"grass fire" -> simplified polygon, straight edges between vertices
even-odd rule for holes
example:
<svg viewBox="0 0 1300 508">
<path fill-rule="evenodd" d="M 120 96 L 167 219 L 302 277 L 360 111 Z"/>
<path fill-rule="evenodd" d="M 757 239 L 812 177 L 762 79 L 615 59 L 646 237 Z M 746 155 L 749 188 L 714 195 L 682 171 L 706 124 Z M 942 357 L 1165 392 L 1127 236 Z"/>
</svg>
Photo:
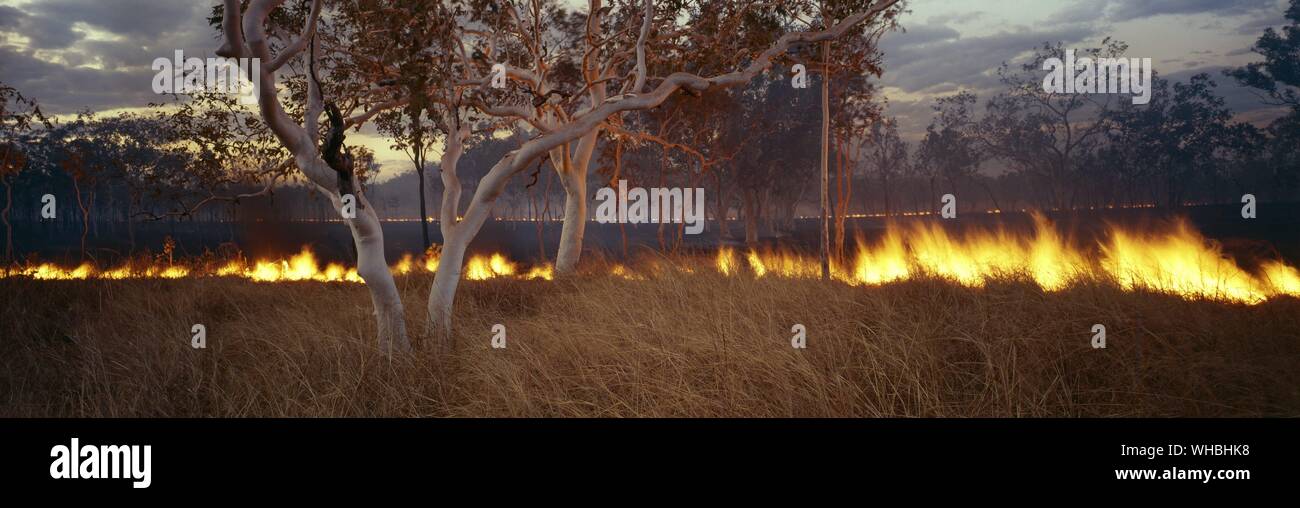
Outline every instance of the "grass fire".
<svg viewBox="0 0 1300 508">
<path fill-rule="evenodd" d="M 1191 298 L 1257 303 L 1279 296 L 1300 296 L 1300 271 L 1279 259 L 1254 260 L 1255 270 L 1247 270 L 1183 220 L 1170 221 L 1162 230 L 1136 231 L 1112 225 L 1094 246 L 1081 246 L 1066 237 L 1044 217 L 1034 213 L 1034 228 L 1031 234 L 1016 234 L 1000 228 L 951 233 L 936 223 L 916 221 L 907 225 L 889 224 L 878 241 L 857 240 L 857 250 L 843 262 L 831 264 L 832 279 L 851 285 L 877 285 L 920 277 L 936 277 L 969 287 L 981 287 L 1000 277 L 1023 276 L 1044 290 L 1055 291 L 1083 281 L 1108 281 L 1125 290 L 1150 290 Z M 320 263 L 311 249 L 305 247 L 298 254 L 277 260 L 203 259 L 173 263 L 151 259 L 136 260 L 104 270 L 87 263 L 68 267 L 46 262 L 7 267 L 0 276 L 47 280 L 229 277 L 261 282 L 287 282 L 300 281 L 364 283 L 354 268 L 338 263 Z M 706 265 L 724 275 L 794 278 L 820 278 L 818 259 L 793 250 L 777 249 L 740 251 L 725 247 L 718 250 L 712 261 L 700 258 L 681 262 L 692 273 Z M 549 263 L 526 267 L 500 253 L 470 255 L 462 274 L 468 281 L 501 278 L 553 280 L 555 268 Z M 418 257 L 405 253 L 389 268 L 396 277 L 419 271 L 436 273 L 439 255 L 435 248 Z M 613 265 L 610 275 L 625 277 L 661 269 L 657 263 L 639 267 Z"/>
</svg>

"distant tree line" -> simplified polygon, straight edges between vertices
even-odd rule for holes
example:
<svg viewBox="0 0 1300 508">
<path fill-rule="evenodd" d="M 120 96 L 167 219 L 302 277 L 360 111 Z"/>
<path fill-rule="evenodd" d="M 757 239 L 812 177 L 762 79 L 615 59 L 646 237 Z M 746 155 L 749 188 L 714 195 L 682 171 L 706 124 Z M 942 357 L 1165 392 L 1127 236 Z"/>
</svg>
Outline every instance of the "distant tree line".
<svg viewBox="0 0 1300 508">
<path fill-rule="evenodd" d="M 830 75 L 832 112 L 832 209 L 838 250 L 843 248 L 847 217 L 865 214 L 888 216 L 936 211 L 942 194 L 955 194 L 961 211 L 1155 206 L 1169 208 L 1208 203 L 1234 203 L 1249 192 L 1262 201 L 1300 201 L 1300 2 L 1292 0 L 1282 30 L 1267 29 L 1253 48 L 1263 60 L 1220 75 L 1255 90 L 1261 101 L 1285 112 L 1266 126 L 1236 121 L 1209 73 L 1175 83 L 1156 75 L 1148 104 L 1134 105 L 1126 95 L 1048 92 L 1042 86 L 1044 60 L 1064 55 L 1062 44 L 1044 44 L 1023 61 L 998 68 L 1001 91 L 983 99 L 967 91 L 935 100 L 933 119 L 918 142 L 904 141 L 896 119 L 882 115 L 886 103 L 871 80 L 883 72 L 873 38 L 835 44 L 828 68 L 818 47 L 795 49 L 790 61 L 804 63 L 813 75 Z M 336 220 L 331 202 L 306 186 L 292 170 L 288 152 L 271 135 L 259 116 L 237 107 L 232 96 L 205 93 L 154 106 L 145 112 L 105 116 L 82 112 L 60 123 L 41 112 L 36 101 L 1 83 L 0 208 L 6 231 L 5 258 L 13 259 L 12 221 L 40 221 L 45 193 L 58 197 L 51 226 L 79 234 L 84 243 L 102 234 L 133 236 L 135 223 L 153 221 Z M 819 86 L 793 89 L 787 64 L 745 86 L 697 97 L 681 93 L 654 110 L 608 124 L 588 179 L 589 201 L 599 187 L 627 180 L 634 186 L 706 187 L 712 227 L 719 238 L 749 241 L 790 233 L 798 217 L 818 213 Z M 373 184 L 380 167 L 367 149 L 352 147 L 370 201 L 387 220 L 438 216 L 442 182 L 423 173 L 441 142 L 436 134 L 448 128 L 414 106 L 383 112 L 377 123 L 418 170 Z M 493 209 L 494 216 L 513 219 L 558 219 L 564 216 L 565 190 L 549 157 L 506 187 Z M 519 133 L 501 136 L 477 131 L 461 159 L 463 193 L 470 195 L 495 161 L 527 140 Z M 1127 47 L 1108 39 L 1100 47 L 1077 50 L 1093 57 L 1121 56 Z M 682 241 L 678 225 L 660 225 L 660 247 L 672 249 Z M 727 68 L 722 54 L 701 56 L 696 72 Z M 306 93 L 300 75 L 288 79 L 293 94 Z M 414 78 L 397 86 L 423 91 L 427 84 Z"/>
</svg>

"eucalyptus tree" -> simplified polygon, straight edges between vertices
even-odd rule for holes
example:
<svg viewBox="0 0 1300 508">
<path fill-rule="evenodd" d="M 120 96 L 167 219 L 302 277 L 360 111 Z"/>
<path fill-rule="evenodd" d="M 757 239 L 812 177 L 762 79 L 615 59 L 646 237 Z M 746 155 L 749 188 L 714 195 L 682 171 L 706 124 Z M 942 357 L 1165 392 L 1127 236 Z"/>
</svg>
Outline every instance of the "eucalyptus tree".
<svg viewBox="0 0 1300 508">
<path fill-rule="evenodd" d="M 907 174 L 909 169 L 909 144 L 901 138 L 898 132 L 896 118 L 886 118 L 871 125 L 866 138 L 863 157 L 867 167 L 868 179 L 873 172 L 883 200 L 882 214 L 889 217 L 896 211 L 895 204 L 891 199 L 891 193 L 893 182 Z M 864 203 L 864 210 L 869 209 Z"/>
<path fill-rule="evenodd" d="M 1227 75 L 1257 92 L 1262 102 L 1269 105 L 1287 107 L 1290 113 L 1270 123 L 1267 130 L 1272 142 L 1263 146 L 1270 159 L 1274 174 L 1273 179 L 1276 185 L 1294 190 L 1300 186 L 1300 152 L 1294 148 L 1300 144 L 1300 0 L 1291 0 L 1284 14 L 1289 23 L 1277 30 L 1268 27 L 1251 49 L 1262 56 L 1263 60 L 1225 71 Z"/>
<path fill-rule="evenodd" d="M 1171 208 L 1182 206 L 1186 200 L 1189 188 L 1214 176 L 1225 148 L 1230 147 L 1231 111 L 1226 107 L 1224 99 L 1214 93 L 1215 84 L 1207 74 L 1197 74 L 1185 82 L 1171 83 L 1161 77 L 1154 80 L 1151 101 L 1145 105 L 1122 104 L 1107 116 L 1112 126 L 1108 134 L 1110 141 L 1138 167 L 1146 188 L 1151 190 L 1149 202 Z"/>
<path fill-rule="evenodd" d="M 1099 46 L 1074 51 L 1059 44 L 1044 44 L 1019 63 L 1004 63 L 997 72 L 1004 91 L 990 98 L 986 104 L 984 117 L 977 123 L 966 124 L 964 134 L 980 142 L 980 150 L 988 156 L 1006 163 L 1012 170 L 1031 176 L 1043 184 L 1047 202 L 1053 207 L 1067 208 L 1073 205 L 1078 180 L 1083 177 L 1083 162 L 1100 146 L 1099 140 L 1105 133 L 1107 113 L 1118 103 L 1129 101 L 1129 97 L 1108 93 L 1093 93 L 1068 87 L 1058 90 L 1044 86 L 1044 65 L 1055 59 L 1066 59 L 1071 51 L 1094 62 L 1093 68 L 1100 68 L 1099 59 L 1118 59 L 1128 48 L 1123 42 L 1107 39 Z"/>
<path fill-rule="evenodd" d="M 8 262 L 14 259 L 14 246 L 10 215 L 13 205 L 13 182 L 27 166 L 29 155 L 34 145 L 40 142 L 41 134 L 52 127 L 51 121 L 41 111 L 38 103 L 33 99 L 22 95 L 17 89 L 0 82 L 0 182 L 5 188 L 5 206 L 0 211 L 0 221 L 5 225 L 5 241 L 4 260 Z"/>
<path fill-rule="evenodd" d="M 586 178 L 571 173 L 588 162 L 604 122 L 624 113 L 654 109 L 677 93 L 700 94 L 748 83 L 761 74 L 793 46 L 831 40 L 879 22 L 892 22 L 901 3 L 897 0 L 879 0 L 826 29 L 771 35 L 765 51 L 737 51 L 732 70 L 704 76 L 682 69 L 663 76 L 650 75 L 647 59 L 656 42 L 690 29 L 690 20 L 672 16 L 672 9 L 656 10 L 654 2 L 605 4 L 592 0 L 588 5 L 578 75 L 583 86 L 576 90 L 555 89 L 546 77 L 567 67 L 548 59 L 551 47 L 541 42 L 552 32 L 542 24 L 541 2 L 531 2 L 522 9 L 513 2 L 471 2 L 463 7 L 452 3 L 446 35 L 434 39 L 453 42 L 434 50 L 450 71 L 445 84 L 431 92 L 432 102 L 440 105 L 446 141 L 440 166 L 444 189 L 440 220 L 444 243 L 428 305 L 430 322 L 443 330 L 450 330 L 452 306 L 469 241 L 478 233 L 511 177 L 532 168 L 545 155 L 558 163 L 575 189 L 585 189 Z M 320 144 L 320 116 L 327 111 L 319 79 L 307 79 L 305 114 L 300 121 L 286 112 L 276 75 L 286 62 L 305 53 L 310 62 L 320 63 L 311 43 L 325 2 L 314 0 L 296 37 L 276 45 L 280 50 L 274 54 L 266 22 L 284 0 L 252 0 L 245 11 L 239 0 L 226 0 L 221 23 L 225 41 L 217 54 L 227 57 L 253 57 L 261 59 L 258 110 L 276 137 L 293 156 L 296 167 L 338 206 L 344 199 L 339 176 L 347 170 L 329 162 Z M 360 189 L 353 188 L 358 206 L 356 217 L 346 218 L 358 250 L 358 272 L 370 290 L 378 318 L 380 345 L 387 350 L 408 348 L 400 298 L 383 258 L 383 233 L 377 216 Z M 537 133 L 494 164 L 482 178 L 463 213 L 459 213 L 461 187 L 455 168 L 476 123 L 469 111 L 476 111 L 496 122 L 530 126 Z M 386 108 L 401 107 L 413 99 L 382 90 L 363 97 L 352 96 L 361 111 L 337 122 L 353 128 Z M 585 217 L 585 190 L 576 204 L 575 214 Z M 517 86 L 493 88 L 493 81 L 503 77 Z M 371 74 L 378 77 L 393 69 L 380 68 Z M 350 57 L 362 61 L 369 57 L 361 53 Z M 371 87 L 383 86 L 386 81 L 374 80 Z M 575 243 L 562 237 L 561 245 Z M 675 55 L 687 62 L 690 55 Z"/>
</svg>

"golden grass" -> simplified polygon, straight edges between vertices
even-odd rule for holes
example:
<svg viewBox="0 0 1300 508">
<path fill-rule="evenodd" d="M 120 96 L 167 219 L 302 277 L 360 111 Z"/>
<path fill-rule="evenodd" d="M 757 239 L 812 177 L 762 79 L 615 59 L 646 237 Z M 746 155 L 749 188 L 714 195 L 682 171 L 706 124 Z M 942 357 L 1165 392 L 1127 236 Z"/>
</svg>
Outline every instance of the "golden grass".
<svg viewBox="0 0 1300 508">
<path fill-rule="evenodd" d="M 638 280 L 608 275 L 611 266 L 596 261 L 581 276 L 553 281 L 492 280 L 463 282 L 457 300 L 455 343 L 447 354 L 419 336 L 417 352 L 389 360 L 377 352 L 368 294 L 358 285 L 303 282 L 265 284 L 233 279 L 42 281 L 14 278 L 0 281 L 0 416 L 502 416 L 635 417 L 1280 416 L 1300 416 L 1300 301 L 1286 297 L 1251 306 L 1122 291 L 1109 284 L 1088 283 L 1046 293 L 1026 279 L 1003 279 L 976 290 L 929 277 L 871 288 L 803 279 L 725 277 L 704 268 L 689 274 L 670 268 Z M 430 278 L 422 274 L 399 278 L 411 331 L 421 334 Z M 792 350 L 790 328 L 796 322 L 808 327 L 808 349 Z M 190 348 L 190 327 L 197 322 L 207 326 L 208 349 Z M 1108 349 L 1093 350 L 1089 343 L 1093 323 L 1107 325 Z M 490 348 L 491 327 L 498 322 L 508 327 L 508 349 Z"/>
</svg>

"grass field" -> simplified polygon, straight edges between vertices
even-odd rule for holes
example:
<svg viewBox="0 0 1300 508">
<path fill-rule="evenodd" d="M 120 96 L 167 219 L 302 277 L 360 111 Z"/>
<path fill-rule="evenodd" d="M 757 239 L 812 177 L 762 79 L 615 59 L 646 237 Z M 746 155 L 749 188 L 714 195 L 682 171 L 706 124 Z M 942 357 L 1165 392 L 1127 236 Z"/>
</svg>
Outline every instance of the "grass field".
<svg viewBox="0 0 1300 508">
<path fill-rule="evenodd" d="M 357 284 L 306 282 L 262 283 L 230 278 L 52 281 L 0 278 L 0 416 L 180 417 L 185 416 L 338 416 L 793 417 L 1300 416 L 1300 300 L 1284 297 L 1255 305 L 1186 300 L 1176 296 L 1124 291 L 1104 283 L 1077 284 L 1063 291 L 1045 292 L 1028 280 L 1002 279 L 978 289 L 926 277 L 875 287 L 855 287 L 838 282 L 666 271 L 644 280 L 610 276 L 608 267 L 589 262 L 586 275 L 552 281 L 501 279 L 463 282 L 457 299 L 455 341 L 444 350 L 423 333 L 424 305 L 431 279 L 426 273 L 398 278 L 418 351 L 388 360 L 377 351 L 368 294 Z M 192 349 L 190 329 L 196 322 L 207 326 L 207 349 Z M 791 326 L 797 322 L 807 327 L 807 349 L 791 348 Z M 1107 349 L 1095 351 L 1090 344 L 1094 323 L 1107 326 Z M 508 348 L 491 349 L 492 325 L 507 326 Z"/>
</svg>

